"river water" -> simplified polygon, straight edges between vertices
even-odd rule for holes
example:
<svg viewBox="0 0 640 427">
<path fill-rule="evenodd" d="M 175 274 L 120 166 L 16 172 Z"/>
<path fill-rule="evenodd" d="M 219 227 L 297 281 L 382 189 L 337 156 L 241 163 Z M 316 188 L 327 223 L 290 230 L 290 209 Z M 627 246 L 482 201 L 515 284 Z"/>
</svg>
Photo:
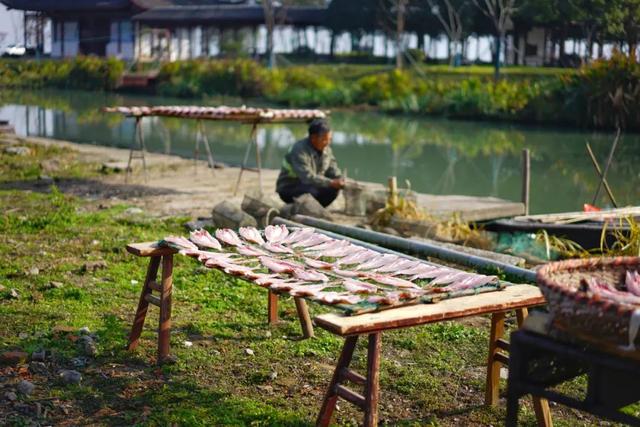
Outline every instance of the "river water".
<svg viewBox="0 0 640 427">
<path fill-rule="evenodd" d="M 408 182 L 414 190 L 425 193 L 494 196 L 512 200 L 521 200 L 521 153 L 524 148 L 531 149 L 531 213 L 541 213 L 582 209 L 583 203 L 591 203 L 599 181 L 585 150 L 585 143 L 589 141 L 599 161 L 604 164 L 613 138 L 611 134 L 486 122 L 455 121 L 437 118 L 408 116 L 391 116 L 368 112 L 336 112 L 330 114 L 334 135 L 333 147 L 341 167 L 347 170 L 349 178 L 385 183 L 388 176 L 396 175 L 400 183 Z M 47 90 L 43 91 L 5 91 L 0 94 L 0 119 L 9 119 L 20 135 L 40 136 L 83 143 L 120 147 L 129 147 L 133 140 L 135 120 L 118 115 L 99 112 L 102 107 L 110 105 L 162 105 L 195 104 L 199 105 L 240 104 L 240 100 L 215 98 L 199 101 L 143 96 L 127 96 L 103 93 Z M 144 118 L 143 127 L 147 148 L 151 151 L 170 153 L 193 158 L 196 133 L 196 121 L 173 118 Z M 608 175 L 611 186 L 619 204 L 638 204 L 640 177 L 640 134 L 623 135 Z M 246 125 L 220 122 L 206 122 L 205 127 L 216 160 L 237 166 L 242 160 L 251 129 Z M 264 167 L 278 168 L 287 149 L 306 132 L 306 125 L 269 125 L 259 128 L 258 139 Z M 602 190 L 597 205 L 608 206 Z"/>
</svg>

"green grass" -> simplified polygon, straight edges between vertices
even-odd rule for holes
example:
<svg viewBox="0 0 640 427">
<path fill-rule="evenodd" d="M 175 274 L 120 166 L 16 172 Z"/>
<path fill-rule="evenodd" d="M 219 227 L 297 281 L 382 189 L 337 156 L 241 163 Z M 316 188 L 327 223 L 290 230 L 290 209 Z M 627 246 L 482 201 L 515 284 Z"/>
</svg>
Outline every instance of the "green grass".
<svg viewBox="0 0 640 427">
<path fill-rule="evenodd" d="M 317 339 L 299 340 L 300 330 L 292 301 L 284 300 L 279 311 L 283 322 L 272 328 L 266 324 L 266 291 L 214 271 L 206 270 L 191 260 L 178 256 L 174 273 L 174 294 L 172 348 L 178 363 L 160 368 L 154 366 L 157 310 L 151 309 L 139 348 L 133 354 L 123 350 L 148 260 L 128 255 L 123 247 L 129 242 L 155 240 L 170 234 L 183 233 L 183 218 L 150 219 L 143 215 L 130 217 L 123 204 L 104 208 L 99 201 L 88 201 L 64 195 L 53 186 L 44 192 L 0 189 L 0 284 L 6 288 L 0 294 L 0 352 L 17 348 L 29 352 L 48 349 L 49 376 L 29 374 L 25 368 L 0 368 L 0 390 L 12 389 L 21 377 L 29 378 L 37 387 L 33 396 L 20 398 L 20 405 L 40 404 L 48 410 L 46 421 L 18 411 L 16 405 L 0 399 L 0 424 L 25 425 L 37 421 L 43 424 L 94 425 L 197 425 L 312 426 L 343 340 L 316 328 Z M 486 317 L 472 323 L 448 322 L 384 333 L 381 381 L 381 420 L 387 425 L 435 425 L 442 426 L 502 424 L 505 413 L 503 401 L 497 410 L 482 407 L 488 328 Z M 49 155 L 70 162 L 56 177 L 94 175 L 95 166 L 73 163 L 73 152 L 37 148 L 32 156 L 21 158 L 0 154 L 0 181 L 6 185 L 17 178 L 31 184 L 41 171 L 39 164 Z M 65 386 L 55 379 L 57 370 L 74 368 L 74 359 L 83 355 L 73 340 L 77 329 L 86 326 L 96 333 L 98 354 L 79 369 L 84 378 L 79 386 Z M 337 425 L 358 425 L 362 416 L 344 401 L 335 415 Z M 578 420 L 571 412 L 554 408 L 556 425 L 588 425 L 593 419 Z M 361 373 L 364 367 L 365 342 L 360 341 L 353 364 Z M 534 414 L 527 400 L 522 413 L 523 425 L 534 425 Z M 87 261 L 105 260 L 107 267 L 91 272 L 83 271 Z M 9 298 L 9 289 L 16 289 L 20 298 Z M 326 310 L 311 304 L 312 315 Z M 49 285 L 52 281 L 64 283 L 58 290 Z M 29 273 L 35 266 L 40 270 L 36 275 Z M 244 353 L 250 347 L 255 355 Z"/>
</svg>

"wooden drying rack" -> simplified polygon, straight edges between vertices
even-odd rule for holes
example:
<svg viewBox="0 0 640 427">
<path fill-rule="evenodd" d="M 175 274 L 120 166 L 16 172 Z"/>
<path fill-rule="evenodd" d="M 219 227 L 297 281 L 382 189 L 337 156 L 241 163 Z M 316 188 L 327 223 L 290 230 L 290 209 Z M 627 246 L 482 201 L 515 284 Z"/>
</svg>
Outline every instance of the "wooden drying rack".
<svg viewBox="0 0 640 427">
<path fill-rule="evenodd" d="M 199 147 L 203 144 L 207 157 L 208 166 L 213 170 L 215 166 L 214 159 L 210 144 L 205 132 L 203 120 L 237 122 L 251 126 L 250 137 L 240 169 L 234 190 L 234 196 L 236 195 L 240 186 L 244 171 L 257 172 L 258 174 L 260 192 L 262 189 L 261 157 L 257 139 L 258 126 L 269 124 L 284 124 L 305 123 L 318 117 L 284 118 L 255 117 L 245 116 L 247 117 L 229 115 L 228 117 L 215 117 L 182 115 L 137 113 L 121 113 L 128 117 L 133 117 L 135 121 L 134 139 L 130 150 L 126 172 L 128 177 L 132 170 L 131 168 L 133 160 L 138 159 L 142 161 L 144 174 L 146 179 L 146 162 L 145 157 L 146 147 L 141 122 L 143 117 L 167 117 L 193 119 L 197 120 L 197 126 L 196 141 L 194 151 L 194 159 L 196 163 L 199 159 Z M 255 147 L 256 164 L 255 168 L 247 166 L 252 147 Z"/>
<path fill-rule="evenodd" d="M 339 397 L 349 402 L 364 412 L 364 425 L 368 427 L 378 426 L 379 370 L 382 353 L 382 331 L 409 327 L 479 315 L 491 314 L 491 326 L 487 364 L 485 404 L 496 407 L 499 397 L 500 367 L 509 365 L 509 342 L 504 339 L 506 313 L 515 312 L 519 328 L 528 314 L 528 308 L 545 304 L 544 298 L 537 287 L 529 285 L 512 285 L 502 291 L 444 300 L 435 304 L 419 304 L 352 316 L 337 314 L 326 314 L 315 317 L 316 324 L 331 333 L 346 338 L 333 375 L 328 387 L 316 422 L 316 426 L 329 426 Z M 140 296 L 128 343 L 128 350 L 134 350 L 139 342 L 149 304 L 159 308 L 157 363 L 171 361 L 170 344 L 173 262 L 173 257 L 178 251 L 172 248 L 157 246 L 156 242 L 128 244 L 126 250 L 137 256 L 150 258 L 146 276 Z M 366 377 L 349 368 L 359 336 L 367 336 L 368 341 Z M 305 299 L 294 297 L 304 339 L 314 337 L 313 325 Z M 534 408 L 539 426 L 551 427 L 552 423 L 547 400 L 534 397 Z M 275 324 L 278 320 L 278 295 L 269 289 L 268 298 L 268 324 Z M 353 391 L 345 386 L 349 382 L 364 387 L 364 394 Z M 161 281 L 157 281 L 158 271 L 162 264 Z"/>
</svg>

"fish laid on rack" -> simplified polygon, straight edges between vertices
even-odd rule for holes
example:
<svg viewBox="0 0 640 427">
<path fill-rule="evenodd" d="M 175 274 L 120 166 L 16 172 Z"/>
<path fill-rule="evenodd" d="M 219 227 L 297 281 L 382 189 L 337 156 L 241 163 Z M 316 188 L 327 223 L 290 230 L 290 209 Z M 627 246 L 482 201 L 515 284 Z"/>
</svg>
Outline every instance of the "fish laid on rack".
<svg viewBox="0 0 640 427">
<path fill-rule="evenodd" d="M 354 293 L 363 293 L 368 294 L 377 293 L 378 287 L 372 284 L 365 282 L 348 278 L 343 281 L 343 285 L 347 291 Z"/>
<path fill-rule="evenodd" d="M 328 304 L 337 304 L 341 303 L 346 304 L 356 304 L 362 301 L 362 298 L 356 295 L 351 295 L 347 293 L 340 293 L 331 291 L 329 292 L 320 292 L 316 293 L 314 299 L 324 302 Z"/>
<path fill-rule="evenodd" d="M 396 261 L 399 257 L 395 255 L 391 254 L 382 254 L 367 261 L 359 265 L 354 268 L 356 270 L 370 270 L 382 267 Z"/>
<path fill-rule="evenodd" d="M 320 282 L 318 281 L 326 282 L 330 279 L 324 274 L 319 272 L 311 271 L 307 271 L 303 269 L 298 268 L 294 268 L 291 272 L 295 278 L 305 281 L 314 282 Z"/>
<path fill-rule="evenodd" d="M 415 288 L 419 289 L 419 286 L 415 284 L 410 281 L 403 279 L 382 274 L 372 273 L 368 273 L 363 276 L 367 278 L 380 283 L 395 287 L 402 288 Z"/>
<path fill-rule="evenodd" d="M 290 245 L 306 239 L 310 237 L 315 234 L 314 229 L 310 228 L 301 228 L 294 231 L 287 236 L 281 243 L 286 245 Z"/>
<path fill-rule="evenodd" d="M 240 227 L 238 231 L 241 237 L 250 242 L 255 243 L 262 246 L 265 242 L 260 232 L 254 227 Z"/>
<path fill-rule="evenodd" d="M 331 270 L 334 268 L 334 264 L 327 262 L 310 258 L 304 258 L 304 260 L 305 264 L 312 268 L 314 268 L 324 270 Z"/>
<path fill-rule="evenodd" d="M 627 271 L 625 277 L 625 284 L 629 292 L 637 296 L 640 296 L 640 274 L 636 271 Z"/>
<path fill-rule="evenodd" d="M 284 225 L 270 225 L 265 228 L 265 236 L 268 242 L 273 244 L 283 242 L 289 234 L 288 228 Z"/>
<path fill-rule="evenodd" d="M 288 292 L 295 297 L 303 297 L 305 296 L 310 297 L 315 296 L 326 288 L 331 285 L 325 284 L 320 284 L 316 285 L 300 285 L 293 288 Z"/>
<path fill-rule="evenodd" d="M 189 240 L 201 247 L 213 249 L 220 250 L 222 249 L 220 242 L 213 237 L 206 229 L 200 229 L 190 232 Z"/>
<path fill-rule="evenodd" d="M 179 236 L 169 236 L 164 238 L 161 242 L 162 245 L 167 246 L 180 251 L 187 251 L 198 250 L 198 247 L 194 243 L 187 239 L 183 237 Z"/>
<path fill-rule="evenodd" d="M 237 247 L 237 251 L 240 255 L 252 257 L 265 256 L 269 255 L 268 254 L 267 252 L 255 247 L 246 245 L 242 245 Z"/>
<path fill-rule="evenodd" d="M 219 240 L 228 245 L 233 246 L 239 246 L 244 245 L 242 241 L 234 231 L 229 229 L 218 229 L 215 233 L 215 237 Z"/>
<path fill-rule="evenodd" d="M 303 269 L 303 266 L 297 262 L 280 260 L 275 259 L 265 256 L 259 257 L 259 259 L 262 265 L 272 271 L 276 273 L 291 273 L 295 269 Z"/>
<path fill-rule="evenodd" d="M 294 248 L 303 248 L 312 246 L 332 240 L 334 240 L 324 234 L 315 233 L 303 239 L 296 242 L 291 245 Z"/>
<path fill-rule="evenodd" d="M 367 249 L 362 249 L 356 250 L 352 253 L 343 257 L 336 261 L 336 265 L 350 265 L 359 264 L 367 260 L 379 255 L 378 253 Z"/>
<path fill-rule="evenodd" d="M 269 241 L 262 245 L 263 248 L 268 250 L 269 252 L 283 254 L 294 254 L 294 251 L 292 249 L 285 246 L 279 243 L 273 243 Z"/>
</svg>

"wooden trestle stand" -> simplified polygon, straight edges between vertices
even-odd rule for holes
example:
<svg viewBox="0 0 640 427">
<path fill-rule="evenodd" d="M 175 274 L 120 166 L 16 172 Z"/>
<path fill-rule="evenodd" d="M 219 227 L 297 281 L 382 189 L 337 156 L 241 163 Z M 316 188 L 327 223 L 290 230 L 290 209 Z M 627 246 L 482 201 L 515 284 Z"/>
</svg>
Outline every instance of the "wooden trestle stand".
<svg viewBox="0 0 640 427">
<path fill-rule="evenodd" d="M 138 345 L 148 309 L 150 304 L 160 309 L 160 315 L 158 329 L 158 340 L 157 363 L 161 364 L 171 360 L 170 347 L 173 268 L 173 256 L 179 251 L 166 247 L 158 247 L 155 242 L 128 244 L 125 249 L 130 253 L 140 257 L 149 257 L 150 259 L 131 331 L 129 337 L 127 349 L 134 350 Z M 312 338 L 314 334 L 313 326 L 305 300 L 301 298 L 294 298 L 298 316 L 301 324 L 303 338 Z M 272 325 L 278 323 L 278 294 L 268 291 L 268 323 Z M 160 282 L 156 281 L 161 264 L 162 265 L 161 278 Z"/>
<path fill-rule="evenodd" d="M 515 310 L 519 326 L 527 315 L 528 307 L 544 304 L 545 301 L 537 287 L 526 285 L 513 285 L 502 291 L 444 300 L 436 304 L 421 304 L 354 316 L 327 314 L 316 317 L 316 324 L 334 334 L 345 337 L 345 341 L 332 378 L 327 389 L 316 423 L 317 426 L 329 426 L 338 398 L 342 398 L 360 408 L 364 413 L 364 427 L 378 426 L 379 376 L 383 331 L 414 326 L 476 315 L 492 314 L 486 382 L 485 405 L 497 406 L 499 395 L 500 366 L 508 364 L 509 343 L 503 339 L 505 314 Z M 366 377 L 349 368 L 358 338 L 365 334 L 368 339 Z M 552 427 L 548 404 L 545 399 L 534 398 L 534 408 L 539 426 Z M 348 382 L 364 387 L 364 395 L 345 387 Z"/>
</svg>

